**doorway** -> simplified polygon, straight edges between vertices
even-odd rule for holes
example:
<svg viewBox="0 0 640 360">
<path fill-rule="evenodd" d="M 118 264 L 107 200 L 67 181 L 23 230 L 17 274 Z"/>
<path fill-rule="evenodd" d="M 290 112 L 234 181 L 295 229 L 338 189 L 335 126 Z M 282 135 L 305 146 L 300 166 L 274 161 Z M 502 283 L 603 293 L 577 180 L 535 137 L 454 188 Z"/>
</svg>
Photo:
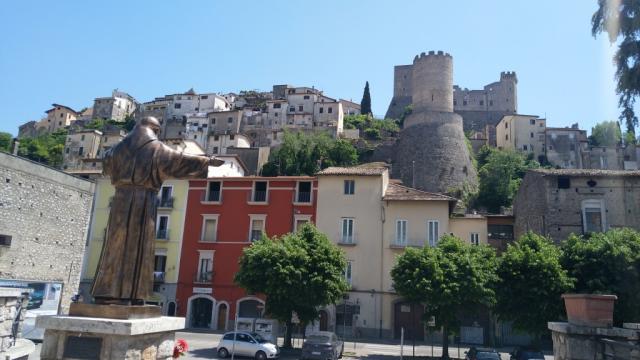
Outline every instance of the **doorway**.
<svg viewBox="0 0 640 360">
<path fill-rule="evenodd" d="M 217 321 L 217 330 L 226 330 L 227 313 L 228 309 L 226 304 L 220 304 L 218 308 Z"/>
<path fill-rule="evenodd" d="M 209 299 L 205 298 L 196 298 L 191 301 L 191 307 L 190 326 L 194 328 L 211 328 L 211 321 L 213 306 L 213 301 Z"/>
</svg>

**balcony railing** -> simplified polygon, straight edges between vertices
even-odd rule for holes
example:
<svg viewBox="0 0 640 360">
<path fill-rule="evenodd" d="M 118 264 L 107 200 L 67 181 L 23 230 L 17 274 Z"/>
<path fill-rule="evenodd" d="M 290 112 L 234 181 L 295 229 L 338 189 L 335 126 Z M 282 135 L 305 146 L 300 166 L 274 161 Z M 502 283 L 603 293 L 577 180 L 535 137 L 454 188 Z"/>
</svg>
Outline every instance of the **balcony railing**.
<svg viewBox="0 0 640 360">
<path fill-rule="evenodd" d="M 163 271 L 154 271 L 154 282 L 157 283 L 164 283 L 165 279 L 165 274 L 167 274 Z"/>
<path fill-rule="evenodd" d="M 424 247 L 429 242 L 425 239 L 405 239 L 405 241 L 401 241 L 398 239 L 393 239 L 391 246 L 393 248 L 417 247 Z"/>
<path fill-rule="evenodd" d="M 165 229 L 158 229 L 156 233 L 156 238 L 160 240 L 169 240 L 169 229 L 167 228 Z"/>
<path fill-rule="evenodd" d="M 202 194 L 201 198 L 200 199 L 201 202 L 221 202 L 222 198 L 222 194 L 221 191 L 211 191 L 208 193 Z"/>
<path fill-rule="evenodd" d="M 213 271 L 209 271 L 207 272 L 203 272 L 196 274 L 194 281 L 194 283 L 211 283 L 212 281 L 213 276 L 214 272 Z"/>
<path fill-rule="evenodd" d="M 266 203 L 267 201 L 267 191 L 255 191 L 251 194 L 249 194 L 249 202 L 260 203 Z"/>
<path fill-rule="evenodd" d="M 311 192 L 298 192 L 295 196 L 295 202 L 300 203 L 311 203 Z"/>
<path fill-rule="evenodd" d="M 170 197 L 166 198 L 158 198 L 157 201 L 157 206 L 160 208 L 173 208 L 174 201 L 174 197 Z"/>
<path fill-rule="evenodd" d="M 339 246 L 340 245 L 355 245 L 357 242 L 357 234 L 355 233 L 351 234 L 347 234 L 339 233 L 337 237 Z"/>
</svg>

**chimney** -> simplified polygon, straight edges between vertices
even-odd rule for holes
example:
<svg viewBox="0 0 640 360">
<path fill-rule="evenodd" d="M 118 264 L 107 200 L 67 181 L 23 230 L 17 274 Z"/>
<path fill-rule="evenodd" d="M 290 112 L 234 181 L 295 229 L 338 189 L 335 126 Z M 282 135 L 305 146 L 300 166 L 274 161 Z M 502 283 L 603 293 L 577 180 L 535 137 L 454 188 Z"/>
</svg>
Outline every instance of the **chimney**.
<svg viewBox="0 0 640 360">
<path fill-rule="evenodd" d="M 18 155 L 18 151 L 20 142 L 18 138 L 14 138 L 12 143 L 11 152 L 12 154 L 17 156 Z"/>
</svg>

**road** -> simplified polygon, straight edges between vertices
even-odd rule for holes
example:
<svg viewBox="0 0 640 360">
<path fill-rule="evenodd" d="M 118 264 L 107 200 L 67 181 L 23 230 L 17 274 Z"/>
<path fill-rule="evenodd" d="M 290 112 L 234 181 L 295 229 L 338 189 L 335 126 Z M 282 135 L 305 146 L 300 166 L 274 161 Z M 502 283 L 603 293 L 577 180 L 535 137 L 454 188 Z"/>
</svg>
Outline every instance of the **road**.
<svg viewBox="0 0 640 360">
<path fill-rule="evenodd" d="M 400 360 L 401 347 L 397 344 L 362 342 L 345 342 L 345 359 L 390 360 Z M 220 339 L 220 334 L 190 332 L 178 332 L 175 339 L 184 339 L 188 342 L 189 350 L 185 357 L 180 359 L 217 359 L 216 347 Z M 415 355 L 421 358 L 431 357 L 432 351 L 432 347 L 428 345 L 419 345 L 415 347 Z M 458 348 L 454 346 L 449 348 L 449 355 L 453 358 L 464 358 L 464 352 L 469 349 L 465 347 L 460 347 L 458 356 Z M 284 353 L 280 360 L 294 360 L 298 359 L 298 351 Z M 413 348 L 411 344 L 403 346 L 403 354 L 405 358 L 410 358 L 413 354 Z M 38 354 L 41 344 L 38 344 L 36 352 L 29 357 L 29 360 L 39 360 Z M 437 357 L 441 356 L 441 347 L 433 346 L 433 356 Z M 500 353 L 503 360 L 509 360 L 508 348 L 507 350 Z M 294 348 L 301 348 L 301 341 L 297 338 L 294 342 Z M 546 360 L 553 360 L 553 355 L 545 355 Z M 279 344 L 282 345 L 282 338 L 279 338 Z M 249 358 L 240 358 L 244 360 Z"/>
</svg>

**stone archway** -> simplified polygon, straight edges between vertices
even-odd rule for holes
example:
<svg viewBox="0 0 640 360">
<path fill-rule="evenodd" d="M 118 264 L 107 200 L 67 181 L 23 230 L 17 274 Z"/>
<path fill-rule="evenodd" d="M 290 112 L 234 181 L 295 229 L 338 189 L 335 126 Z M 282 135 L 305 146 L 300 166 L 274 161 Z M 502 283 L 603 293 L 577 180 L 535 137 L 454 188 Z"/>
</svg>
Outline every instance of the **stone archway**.
<svg viewBox="0 0 640 360">
<path fill-rule="evenodd" d="M 264 308 L 264 301 L 256 297 L 246 297 L 238 300 L 236 306 L 236 312 L 239 318 L 258 318 L 262 317 L 263 312 Z"/>
<path fill-rule="evenodd" d="M 208 295 L 201 294 L 192 296 L 188 299 L 187 312 L 187 327 L 196 328 L 208 328 L 212 329 L 214 322 L 213 322 L 215 303 L 215 299 Z"/>
</svg>

